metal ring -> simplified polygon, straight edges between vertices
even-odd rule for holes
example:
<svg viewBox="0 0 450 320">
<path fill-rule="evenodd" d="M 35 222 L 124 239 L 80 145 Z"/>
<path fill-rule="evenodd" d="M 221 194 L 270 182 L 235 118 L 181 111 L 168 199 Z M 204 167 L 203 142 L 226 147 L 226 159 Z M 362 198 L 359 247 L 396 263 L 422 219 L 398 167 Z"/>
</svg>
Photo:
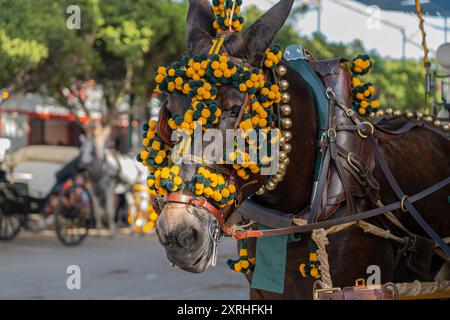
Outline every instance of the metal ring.
<svg viewBox="0 0 450 320">
<path fill-rule="evenodd" d="M 329 100 L 333 99 L 334 101 L 335 97 L 335 94 L 332 88 L 330 87 L 329 86 L 326 90 L 326 96 Z"/>
<path fill-rule="evenodd" d="M 375 129 L 373 124 L 367 121 L 365 121 L 361 123 L 361 125 L 365 125 L 364 124 L 369 126 L 370 130 L 370 135 L 373 135 Z M 364 134 L 363 134 L 361 129 L 358 129 L 357 131 L 359 136 L 362 138 L 366 138 L 369 136 Z"/>
<path fill-rule="evenodd" d="M 389 282 L 385 284 L 382 287 L 387 289 L 392 288 L 393 294 L 394 296 L 394 300 L 398 300 L 399 298 L 399 294 L 398 287 L 393 283 L 391 282 Z"/>
<path fill-rule="evenodd" d="M 405 205 L 405 200 L 407 200 L 408 196 L 406 195 L 405 194 L 401 200 L 400 207 L 400 208 L 405 214 L 407 211 L 407 210 L 404 205 Z"/>
<path fill-rule="evenodd" d="M 332 132 L 335 139 L 337 137 L 337 133 L 335 128 L 329 128 L 327 132 L 329 139 L 331 136 L 331 134 Z"/>
<path fill-rule="evenodd" d="M 354 165 L 351 159 L 351 155 L 353 155 L 352 151 L 351 153 L 350 151 L 347 156 L 347 161 L 350 166 L 357 172 L 359 173 L 360 171 L 356 165 Z"/>
</svg>

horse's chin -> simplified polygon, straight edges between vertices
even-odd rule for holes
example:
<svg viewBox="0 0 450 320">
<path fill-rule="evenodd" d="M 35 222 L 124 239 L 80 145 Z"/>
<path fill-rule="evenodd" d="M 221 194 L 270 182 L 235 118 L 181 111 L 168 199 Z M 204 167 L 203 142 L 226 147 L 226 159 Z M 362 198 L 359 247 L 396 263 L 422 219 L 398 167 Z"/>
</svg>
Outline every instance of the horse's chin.
<svg viewBox="0 0 450 320">
<path fill-rule="evenodd" d="M 201 273 L 205 272 L 208 268 L 210 264 L 212 250 L 208 248 L 207 252 L 200 253 L 196 253 L 195 255 L 179 253 L 176 254 L 172 253 L 168 250 L 166 252 L 168 260 L 174 265 L 185 271 L 192 273 Z"/>
</svg>

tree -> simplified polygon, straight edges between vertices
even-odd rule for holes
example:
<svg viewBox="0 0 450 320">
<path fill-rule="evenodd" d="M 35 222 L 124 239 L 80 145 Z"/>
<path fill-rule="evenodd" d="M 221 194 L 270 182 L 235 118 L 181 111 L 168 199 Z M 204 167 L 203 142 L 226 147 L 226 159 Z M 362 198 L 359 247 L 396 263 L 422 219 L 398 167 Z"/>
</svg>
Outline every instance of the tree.
<svg viewBox="0 0 450 320">
<path fill-rule="evenodd" d="M 151 93 L 150 81 L 155 65 L 168 63 L 179 55 L 185 48 L 185 25 L 184 18 L 187 8 L 187 2 L 156 0 L 79 0 L 75 3 L 81 10 L 81 29 L 71 31 L 66 24 L 67 17 L 66 8 L 74 2 L 70 0 L 18 0 L 12 1 L 0 0 L 0 54 L 7 58 L 1 60 L 0 88 L 14 81 L 17 90 L 38 91 L 52 96 L 71 109 L 64 94 L 65 89 L 72 87 L 74 83 L 92 80 L 103 89 L 105 109 L 102 123 L 105 127 L 110 125 L 115 116 L 119 112 L 117 106 L 125 102 L 136 103 L 143 107 Z M 15 81 L 20 73 L 26 81 Z"/>
</svg>

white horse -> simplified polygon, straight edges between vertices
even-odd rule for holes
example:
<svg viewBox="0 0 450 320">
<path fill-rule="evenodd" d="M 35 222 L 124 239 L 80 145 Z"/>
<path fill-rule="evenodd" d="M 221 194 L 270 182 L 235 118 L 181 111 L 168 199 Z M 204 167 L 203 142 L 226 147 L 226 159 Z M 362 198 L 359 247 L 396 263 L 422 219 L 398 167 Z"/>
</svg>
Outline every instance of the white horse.
<svg viewBox="0 0 450 320">
<path fill-rule="evenodd" d="M 128 194 L 135 183 L 145 183 L 146 177 L 146 173 L 139 165 L 132 156 L 120 154 L 106 148 L 106 138 L 110 134 L 89 134 L 82 139 L 80 162 L 80 167 L 85 168 L 89 179 L 93 187 L 93 198 L 97 231 L 103 226 L 98 208 L 103 207 L 107 215 L 110 235 L 114 236 L 116 232 L 116 227 L 114 219 L 115 214 L 114 201 L 114 195 L 117 193 L 125 193 L 127 201 L 132 198 Z"/>
</svg>

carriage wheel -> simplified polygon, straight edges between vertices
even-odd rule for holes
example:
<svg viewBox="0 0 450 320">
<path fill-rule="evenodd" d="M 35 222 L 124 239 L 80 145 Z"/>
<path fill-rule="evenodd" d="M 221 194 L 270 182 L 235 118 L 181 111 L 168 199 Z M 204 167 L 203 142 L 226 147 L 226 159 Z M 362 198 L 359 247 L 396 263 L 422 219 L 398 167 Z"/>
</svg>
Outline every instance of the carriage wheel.
<svg viewBox="0 0 450 320">
<path fill-rule="evenodd" d="M 19 214 L 15 214 L 5 213 L 3 209 L 0 206 L 0 240 L 7 241 L 11 240 L 16 237 L 20 230 L 23 223 L 23 219 L 24 219 L 23 215 Z"/>
<path fill-rule="evenodd" d="M 77 201 L 75 206 L 68 205 L 66 200 L 75 189 L 71 188 L 70 189 L 59 195 L 58 202 L 54 212 L 55 222 L 55 231 L 60 241 L 67 246 L 74 246 L 80 244 L 88 234 L 89 228 L 91 227 L 94 220 L 92 200 L 89 193 L 86 189 L 83 189 L 82 201 Z"/>
</svg>

